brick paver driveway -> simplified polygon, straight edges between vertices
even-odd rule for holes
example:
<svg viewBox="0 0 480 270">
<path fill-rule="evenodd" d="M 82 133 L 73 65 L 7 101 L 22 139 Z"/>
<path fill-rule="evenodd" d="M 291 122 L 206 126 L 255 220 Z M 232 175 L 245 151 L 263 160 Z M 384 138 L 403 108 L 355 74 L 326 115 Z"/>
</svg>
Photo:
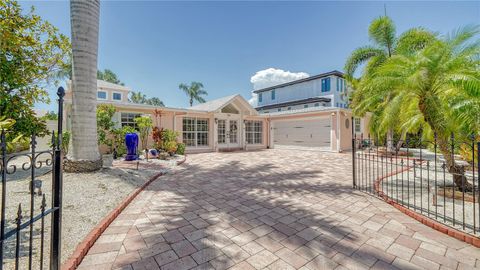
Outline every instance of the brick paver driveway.
<svg viewBox="0 0 480 270">
<path fill-rule="evenodd" d="M 418 269 L 462 269 L 480 266 L 480 250 L 429 228 L 410 218 L 378 199 L 351 189 L 350 155 L 329 153 L 285 150 L 266 150 L 255 152 L 216 153 L 190 155 L 186 163 L 172 174 L 161 177 L 137 198 L 109 227 L 86 256 L 79 269 L 188 269 L 192 268 L 203 269 L 337 269 Z"/>
</svg>

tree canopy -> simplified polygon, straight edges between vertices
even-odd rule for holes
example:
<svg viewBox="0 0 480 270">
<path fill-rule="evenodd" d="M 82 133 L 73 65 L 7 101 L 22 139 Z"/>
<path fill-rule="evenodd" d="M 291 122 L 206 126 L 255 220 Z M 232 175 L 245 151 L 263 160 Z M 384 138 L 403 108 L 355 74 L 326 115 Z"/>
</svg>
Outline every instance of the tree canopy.
<svg viewBox="0 0 480 270">
<path fill-rule="evenodd" d="M 117 75 L 112 70 L 108 69 L 104 69 L 104 71 L 98 70 L 97 73 L 97 79 L 102 80 L 116 84 L 123 85 L 124 85 L 124 83 L 120 81 Z"/>
<path fill-rule="evenodd" d="M 449 140 L 452 133 L 461 140 L 469 141 L 471 135 L 480 136 L 480 122 L 479 118 L 480 104 L 480 43 L 478 37 L 480 30 L 478 26 L 467 26 L 449 35 L 437 39 L 429 43 L 422 49 L 410 54 L 397 54 L 388 59 L 369 76 L 362 78 L 358 88 L 366 94 L 356 104 L 359 110 L 367 110 L 371 108 L 382 108 L 382 114 L 394 120 L 398 129 L 411 133 L 422 131 L 424 137 L 432 141 L 434 133 L 439 147 L 445 159 L 449 172 L 455 174 L 454 178 L 457 185 L 462 187 L 463 170 L 455 163 Z M 465 189 L 470 190 L 471 186 L 466 185 Z"/>
<path fill-rule="evenodd" d="M 163 107 L 165 105 L 164 104 L 159 98 L 155 97 L 149 98 L 144 94 L 140 91 L 131 91 L 130 94 L 129 101 L 133 103 L 142 104 L 146 104 L 150 105 Z"/>
<path fill-rule="evenodd" d="M 202 88 L 204 87 L 202 83 L 198 82 L 191 82 L 190 86 L 187 84 L 183 84 L 183 83 L 179 85 L 179 89 L 183 91 L 189 98 L 189 102 L 190 106 L 193 106 L 193 102 L 196 101 L 200 103 L 205 103 L 205 99 L 201 96 L 205 96 L 208 95 L 207 91 L 206 91 Z"/>
<path fill-rule="evenodd" d="M 37 117 L 32 109 L 36 102 L 50 102 L 46 88 L 56 81 L 55 74 L 66 65 L 70 49 L 70 41 L 65 35 L 59 33 L 58 29 L 34 13 L 33 6 L 29 12 L 24 13 L 17 1 L 7 0 L 0 0 L 0 115 L 16 120 L 11 131 L 15 134 L 28 134 L 36 133 L 40 135 L 46 131 L 44 122 Z"/>
<path fill-rule="evenodd" d="M 398 55 L 410 55 L 414 54 L 435 40 L 437 35 L 421 27 L 413 28 L 406 31 L 398 36 L 396 34 L 396 27 L 392 20 L 385 15 L 371 21 L 368 31 L 371 44 L 358 48 L 352 52 L 345 65 L 346 78 L 355 90 L 351 96 L 351 102 L 350 106 L 356 115 L 362 116 L 368 112 L 372 114 L 370 129 L 375 134 L 382 134 L 387 133 L 388 143 L 388 147 L 390 151 L 394 151 L 393 138 L 395 129 L 397 129 L 396 112 L 397 107 L 391 107 L 390 102 L 395 98 L 393 92 L 384 90 L 381 96 L 372 95 L 371 89 L 366 88 L 360 83 L 372 77 L 376 70 L 391 58 Z M 359 78 L 353 76 L 360 66 L 364 67 Z"/>
</svg>

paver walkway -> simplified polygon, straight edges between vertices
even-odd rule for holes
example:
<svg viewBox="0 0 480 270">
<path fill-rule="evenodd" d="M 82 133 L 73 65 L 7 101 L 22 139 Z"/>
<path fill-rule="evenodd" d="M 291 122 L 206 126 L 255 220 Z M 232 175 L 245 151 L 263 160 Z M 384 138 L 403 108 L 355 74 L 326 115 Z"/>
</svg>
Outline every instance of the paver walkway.
<svg viewBox="0 0 480 270">
<path fill-rule="evenodd" d="M 464 269 L 480 267 L 480 250 L 429 228 L 408 217 L 389 205 L 371 196 L 351 189 L 350 155 L 308 151 L 267 150 L 254 152 L 214 153 L 190 155 L 186 163 L 172 174 L 163 176 L 138 196 L 126 210 L 116 219 L 95 244 L 83 261 L 79 269 L 226 269 L 422 269 Z"/>
</svg>

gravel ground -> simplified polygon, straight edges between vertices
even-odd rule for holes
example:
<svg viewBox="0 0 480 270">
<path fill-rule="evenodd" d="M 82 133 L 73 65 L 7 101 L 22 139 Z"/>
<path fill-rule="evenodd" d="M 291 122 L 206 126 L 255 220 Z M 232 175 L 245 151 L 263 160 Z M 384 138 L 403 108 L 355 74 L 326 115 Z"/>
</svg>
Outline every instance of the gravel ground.
<svg viewBox="0 0 480 270">
<path fill-rule="evenodd" d="M 359 184 L 362 188 L 366 187 L 373 190 L 373 184 L 372 179 L 377 179 L 379 176 L 388 175 L 394 172 L 399 172 L 384 179 L 381 183 L 379 189 L 383 191 L 387 196 L 425 215 L 451 226 L 469 233 L 473 233 L 473 228 L 468 226 L 475 224 L 477 228 L 476 232 L 478 235 L 478 228 L 480 224 L 480 205 L 478 201 L 475 204 L 467 201 L 464 202 L 458 198 L 454 200 L 450 197 L 446 197 L 438 195 L 434 203 L 435 187 L 437 188 L 437 192 L 442 191 L 444 186 L 449 188 L 454 185 L 453 179 L 453 175 L 444 170 L 441 166 L 442 162 L 438 160 L 436 170 L 435 163 L 431 159 L 429 166 L 425 162 L 421 165 L 416 161 L 414 169 L 412 160 L 403 159 L 403 167 L 400 160 L 391 159 L 392 162 L 380 158 L 378 162 L 373 156 L 357 163 L 361 168 L 362 172 L 357 180 Z M 472 171 L 466 173 L 468 182 L 472 184 L 473 178 Z M 475 179 L 475 196 L 479 195 L 477 179 Z M 412 168 L 407 170 L 407 165 Z M 474 176 L 478 176 L 477 171 Z M 463 226 L 464 221 L 466 226 Z"/>
<path fill-rule="evenodd" d="M 175 165 L 177 160 L 184 158 L 179 156 L 168 161 L 152 160 L 148 162 L 140 162 L 138 171 L 136 162 L 132 163 L 116 161 L 113 168 L 104 168 L 97 172 L 80 174 L 64 173 L 63 185 L 62 259 L 64 262 L 73 252 L 76 247 L 93 228 L 129 194 L 136 188 L 142 185 L 152 176 L 162 171 L 167 171 Z M 19 204 L 21 203 L 23 219 L 22 224 L 30 217 L 30 195 L 29 191 L 30 179 L 30 172 L 21 172 L 21 165 L 27 159 L 19 158 L 10 165 L 20 165 L 14 175 L 7 176 L 11 179 L 7 184 L 6 209 L 7 231 L 14 228 Z M 52 174 L 45 169 L 37 170 L 35 179 L 42 180 L 42 190 L 46 198 L 47 210 L 51 205 L 51 192 Z M 34 226 L 33 235 L 33 269 L 39 269 L 41 234 L 41 222 L 37 221 Z M 29 239 L 29 227 L 21 232 L 20 258 L 20 270 L 28 267 Z M 16 237 L 12 237 L 5 243 L 5 269 L 13 269 L 15 256 L 15 245 Z M 45 220 L 44 256 L 49 256 L 50 214 Z M 40 214 L 41 196 L 34 196 L 34 216 Z M 17 176 L 21 174 L 22 180 Z M 44 267 L 49 267 L 45 263 Z"/>
<path fill-rule="evenodd" d="M 438 192 L 444 190 L 444 186 L 449 187 L 453 185 L 452 174 L 445 173 L 445 186 L 443 183 L 443 173 L 437 173 L 437 181 L 435 184 L 435 171 L 426 171 L 424 167 L 421 177 L 417 169 L 415 173 L 412 169 L 385 179 L 380 187 L 391 198 L 402 201 L 418 211 L 428 216 L 428 211 L 430 211 L 430 217 L 435 218 L 442 222 L 461 230 L 464 230 L 469 233 L 473 233 L 473 228 L 468 228 L 468 225 L 474 225 L 479 226 L 480 206 L 478 202 L 474 203 L 457 199 L 454 200 L 450 197 L 446 197 L 438 195 L 434 203 L 435 185 Z M 477 186 L 475 192 L 478 197 L 478 188 Z M 467 225 L 463 229 L 463 221 Z M 468 177 L 469 182 L 472 182 L 470 177 Z M 402 175 L 404 180 L 402 185 Z M 401 193 L 403 184 L 403 194 Z M 455 218 L 455 224 L 452 223 Z"/>
</svg>

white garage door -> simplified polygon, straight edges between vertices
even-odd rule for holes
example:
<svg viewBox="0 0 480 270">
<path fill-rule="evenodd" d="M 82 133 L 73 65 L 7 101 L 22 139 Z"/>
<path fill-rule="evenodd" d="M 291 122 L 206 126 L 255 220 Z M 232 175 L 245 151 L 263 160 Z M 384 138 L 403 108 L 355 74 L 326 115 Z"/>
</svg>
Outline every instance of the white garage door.
<svg viewBox="0 0 480 270">
<path fill-rule="evenodd" d="M 320 119 L 302 119 L 283 121 L 285 120 L 274 121 L 274 144 L 277 146 L 290 146 L 313 147 L 330 148 L 330 138 L 331 122 L 330 118 L 322 118 Z"/>
</svg>

